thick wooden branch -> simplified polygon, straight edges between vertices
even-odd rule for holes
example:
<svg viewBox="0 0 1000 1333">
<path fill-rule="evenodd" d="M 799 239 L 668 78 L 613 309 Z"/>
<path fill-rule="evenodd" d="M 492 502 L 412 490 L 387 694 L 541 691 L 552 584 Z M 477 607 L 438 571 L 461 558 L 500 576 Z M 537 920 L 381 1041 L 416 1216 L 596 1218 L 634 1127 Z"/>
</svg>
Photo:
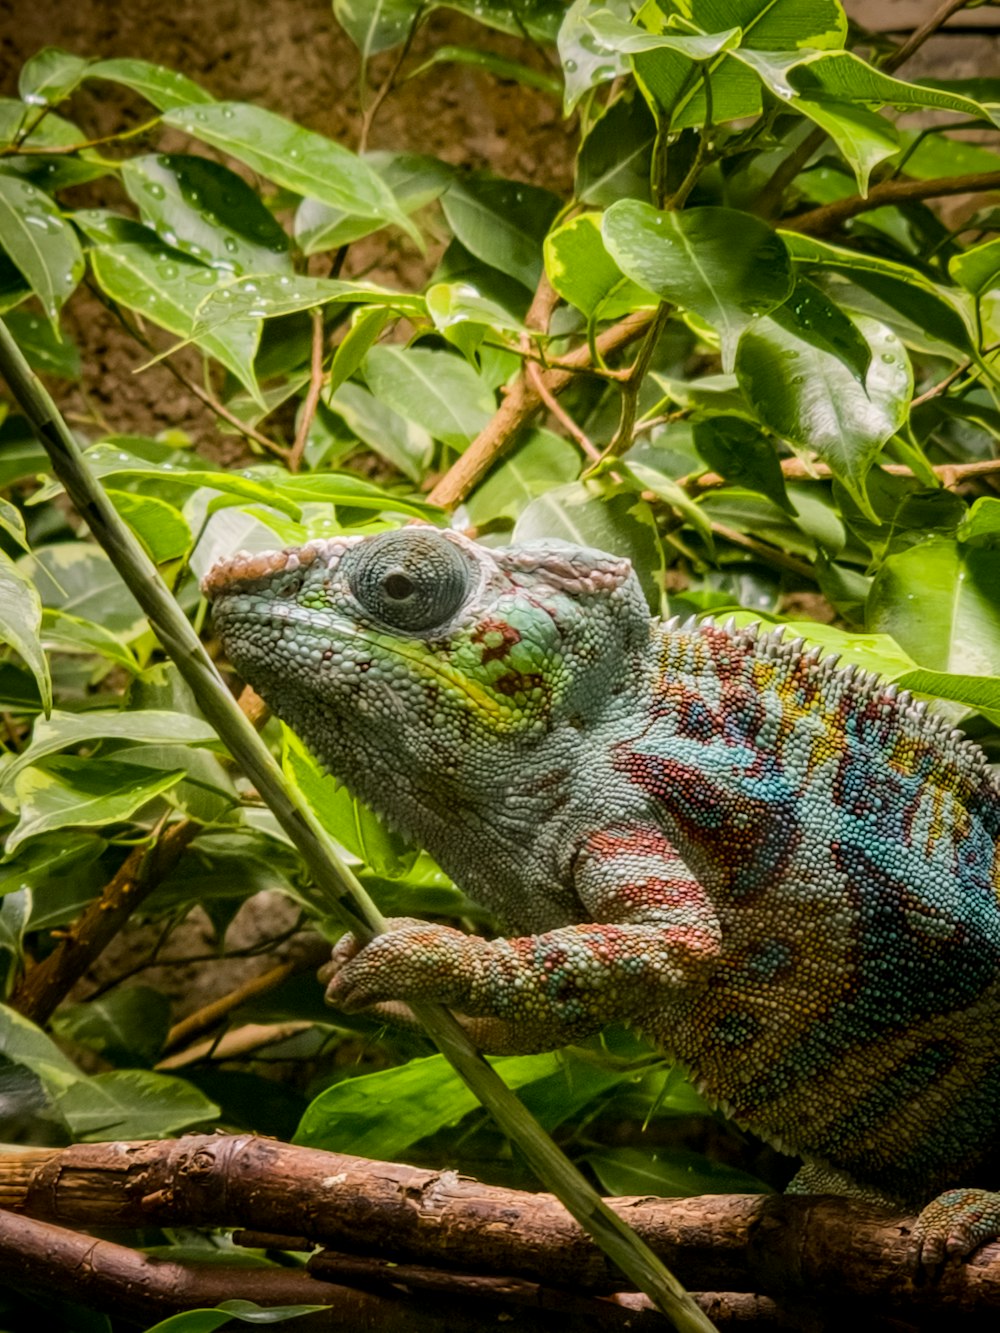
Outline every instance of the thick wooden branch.
<svg viewBox="0 0 1000 1333">
<path fill-rule="evenodd" d="M 416 1264 L 446 1265 L 472 1272 L 559 1282 L 584 1292 L 605 1293 L 619 1289 L 622 1278 L 552 1196 L 491 1187 L 456 1175 L 300 1148 L 250 1136 L 192 1136 L 178 1141 L 79 1145 L 59 1150 L 32 1150 L 0 1157 L 0 1206 L 35 1218 L 92 1227 L 170 1225 L 247 1227 L 255 1231 L 304 1238 L 335 1249 Z M 1000 1308 L 1000 1244 L 986 1246 L 968 1262 L 950 1261 L 937 1281 L 913 1284 L 906 1270 L 906 1245 L 911 1219 L 884 1220 L 854 1200 L 801 1196 L 707 1196 L 681 1200 L 625 1198 L 610 1201 L 615 1211 L 697 1291 L 759 1292 L 776 1298 L 834 1302 L 858 1297 L 900 1310 L 979 1315 Z"/>
<path fill-rule="evenodd" d="M 113 1313 L 115 1317 L 147 1327 L 151 1322 L 185 1310 L 211 1307 L 237 1299 L 268 1307 L 295 1305 L 327 1306 L 323 1312 L 298 1317 L 295 1327 L 301 1330 L 327 1329 L 339 1333 L 442 1333 L 481 1333 L 483 1326 L 483 1294 L 439 1292 L 432 1302 L 412 1294 L 399 1282 L 375 1291 L 338 1284 L 308 1270 L 187 1263 L 147 1255 L 135 1249 L 0 1210 L 0 1286 L 45 1296 L 57 1295 L 77 1303 Z M 602 1306 L 607 1320 L 585 1320 L 576 1325 L 587 1333 L 627 1333 L 630 1313 L 606 1302 L 591 1301 L 592 1307 Z M 525 1333 L 559 1333 L 565 1326 L 565 1317 L 544 1311 L 519 1310 L 517 1327 Z M 646 1327 L 666 1328 L 666 1321 L 659 1314 L 645 1317 Z M 493 1320 L 504 1308 L 493 1305 Z"/>
</svg>

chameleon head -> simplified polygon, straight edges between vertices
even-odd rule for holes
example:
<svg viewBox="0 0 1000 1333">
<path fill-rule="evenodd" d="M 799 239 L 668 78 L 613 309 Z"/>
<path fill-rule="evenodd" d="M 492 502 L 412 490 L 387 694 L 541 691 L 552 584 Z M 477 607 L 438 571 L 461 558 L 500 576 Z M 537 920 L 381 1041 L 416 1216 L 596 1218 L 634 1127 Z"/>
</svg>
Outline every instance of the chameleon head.
<svg viewBox="0 0 1000 1333">
<path fill-rule="evenodd" d="M 635 656 L 648 642 L 650 615 L 628 561 L 600 552 L 554 542 L 488 550 L 453 532 L 414 526 L 360 538 L 338 537 L 279 552 L 237 556 L 213 567 L 203 584 L 225 652 L 238 671 L 334 772 L 349 779 L 354 763 L 386 753 L 413 771 L 448 772 L 477 754 L 487 763 L 500 761 L 506 746 L 535 742 L 574 717 L 589 719 L 634 679 Z"/>
</svg>

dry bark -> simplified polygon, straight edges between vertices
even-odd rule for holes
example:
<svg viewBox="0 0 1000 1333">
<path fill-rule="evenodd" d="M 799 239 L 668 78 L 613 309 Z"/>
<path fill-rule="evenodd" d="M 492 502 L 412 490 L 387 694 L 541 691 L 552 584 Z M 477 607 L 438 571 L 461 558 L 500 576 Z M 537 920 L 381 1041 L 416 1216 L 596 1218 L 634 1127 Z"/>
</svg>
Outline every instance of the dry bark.
<svg viewBox="0 0 1000 1333">
<path fill-rule="evenodd" d="M 192 1136 L 178 1141 L 79 1145 L 59 1150 L 31 1150 L 0 1158 L 0 1206 L 36 1218 L 88 1226 L 232 1226 L 297 1237 L 344 1251 L 411 1264 L 443 1265 L 472 1273 L 551 1281 L 591 1293 L 609 1293 L 622 1285 L 620 1276 L 552 1196 L 490 1187 L 461 1176 L 296 1147 L 249 1136 Z M 622 1198 L 610 1202 L 692 1290 L 763 1293 L 780 1299 L 807 1299 L 825 1304 L 859 1298 L 909 1313 L 981 1314 L 1000 1309 L 1000 1244 L 985 1247 L 966 1263 L 950 1261 L 937 1281 L 914 1284 L 906 1269 L 906 1240 L 912 1220 L 879 1218 L 857 1201 L 807 1196 L 706 1196 L 692 1199 Z"/>
</svg>

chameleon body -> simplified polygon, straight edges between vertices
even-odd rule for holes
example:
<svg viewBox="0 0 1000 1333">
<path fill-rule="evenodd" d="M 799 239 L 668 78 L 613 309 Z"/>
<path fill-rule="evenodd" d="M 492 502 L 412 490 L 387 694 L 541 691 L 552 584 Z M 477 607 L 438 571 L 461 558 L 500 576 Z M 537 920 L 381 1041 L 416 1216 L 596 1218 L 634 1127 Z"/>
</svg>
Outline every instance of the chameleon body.
<svg viewBox="0 0 1000 1333">
<path fill-rule="evenodd" d="M 882 1203 L 923 1207 L 914 1238 L 914 1257 L 930 1265 L 1000 1234 L 1000 1194 L 990 1192 L 989 1152 L 1000 1120 L 1000 792 L 980 750 L 910 696 L 770 633 L 652 619 L 628 561 L 556 542 L 489 551 L 451 532 L 414 527 L 366 538 L 333 538 L 290 551 L 238 557 L 214 568 L 205 583 L 225 650 L 240 673 L 349 788 L 432 853 L 455 881 L 496 915 L 504 936 L 490 941 L 407 919 L 360 950 L 349 938 L 336 947 L 328 998 L 347 1009 L 429 998 L 458 1009 L 486 1051 L 547 1050 L 620 1020 L 633 1024 L 685 1065 L 703 1091 L 728 1115 L 807 1163 L 792 1187 L 864 1195 Z"/>
</svg>

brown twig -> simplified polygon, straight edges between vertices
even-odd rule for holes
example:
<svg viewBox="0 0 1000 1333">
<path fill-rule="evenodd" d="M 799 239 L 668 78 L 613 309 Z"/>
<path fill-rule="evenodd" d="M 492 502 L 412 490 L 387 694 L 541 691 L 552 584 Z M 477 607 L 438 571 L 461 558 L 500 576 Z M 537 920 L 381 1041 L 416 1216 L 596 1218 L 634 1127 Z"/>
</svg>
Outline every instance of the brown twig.
<svg viewBox="0 0 1000 1333">
<path fill-rule="evenodd" d="M 526 363 L 525 370 L 528 380 L 546 408 L 578 444 L 585 455 L 594 462 L 599 461 L 601 453 L 589 438 L 586 433 L 560 404 L 546 386 L 544 376 L 538 364 L 532 361 Z"/>
<path fill-rule="evenodd" d="M 802 234 L 825 234 L 854 216 L 883 206 L 952 195 L 1000 190 L 1000 171 L 995 171 L 926 180 L 908 180 L 892 179 L 872 186 L 867 196 L 853 195 L 782 221 L 783 228 Z"/>
<path fill-rule="evenodd" d="M 893 72 L 913 55 L 951 16 L 965 7 L 969 0 L 944 0 L 943 4 L 898 47 L 880 64 L 880 69 L 887 72 Z"/>
<path fill-rule="evenodd" d="M 511 445 L 518 431 L 542 407 L 542 400 L 523 372 L 511 388 L 494 417 L 445 475 L 438 482 L 428 497 L 429 501 L 444 508 L 453 508 L 465 498 Z M 612 356 L 643 335 L 652 321 L 652 311 L 634 312 L 598 335 L 595 343 L 602 358 Z M 562 392 L 578 372 L 591 364 L 590 347 L 583 345 L 562 358 L 560 368 L 544 372 L 544 385 L 554 397 Z"/>
<path fill-rule="evenodd" d="M 271 439 L 251 425 L 244 422 L 211 394 L 172 362 L 172 354 L 168 353 L 161 357 L 161 362 L 171 375 L 194 395 L 218 417 L 224 420 L 240 433 L 277 457 L 287 459 L 290 451 L 287 447 Z M 121 306 L 110 298 L 89 278 L 86 285 L 101 303 L 112 312 L 126 332 L 147 351 L 155 356 L 161 355 L 150 340 L 125 314 Z"/>
<path fill-rule="evenodd" d="M 200 825 L 189 819 L 170 826 L 157 841 L 134 847 L 100 895 L 65 932 L 52 954 L 28 971 L 10 999 L 11 1006 L 37 1024 L 44 1025 L 59 1004 L 119 931 L 136 908 L 176 865 L 186 847 L 200 830 Z"/>
<path fill-rule="evenodd" d="M 314 1020 L 289 1020 L 281 1023 L 248 1023 L 201 1041 L 165 1057 L 156 1064 L 155 1068 L 160 1071 L 179 1070 L 210 1059 L 218 1062 L 239 1060 L 252 1055 L 264 1047 L 271 1046 L 312 1029 L 315 1025 Z"/>
<path fill-rule="evenodd" d="M 777 168 L 761 190 L 755 202 L 755 211 L 764 217 L 773 217 L 780 207 L 785 191 L 827 137 L 827 131 L 816 126 Z M 944 4 L 899 47 L 884 60 L 879 68 L 884 72 L 893 73 L 923 45 L 951 15 L 963 8 L 969 0 L 945 0 Z"/>
<path fill-rule="evenodd" d="M 323 313 L 318 307 L 311 311 L 312 322 L 311 363 L 309 388 L 304 401 L 295 441 L 287 457 L 287 465 L 290 472 L 294 474 L 299 471 L 313 420 L 317 410 L 323 385 L 324 336 Z"/>
<path fill-rule="evenodd" d="M 224 995 L 212 1001 L 172 1026 L 163 1047 L 164 1054 L 174 1050 L 214 1027 L 242 1005 L 276 988 L 292 976 L 318 967 L 328 960 L 330 949 L 329 943 L 317 935 L 307 937 L 294 956 L 283 961 L 266 972 L 243 983 Z"/>
<path fill-rule="evenodd" d="M 424 9 L 422 5 L 413 15 L 409 29 L 391 68 L 388 74 L 376 91 L 362 118 L 357 151 L 362 155 L 367 149 L 369 136 L 375 117 L 381 106 L 394 87 L 396 78 L 409 52 L 417 30 L 424 16 Z M 364 87 L 364 78 L 362 74 L 362 90 Z"/>
<path fill-rule="evenodd" d="M 1000 473 L 1000 459 L 986 459 L 965 463 L 951 463 L 934 465 L 931 469 L 941 481 L 943 487 L 947 488 L 978 477 L 986 477 Z M 828 479 L 836 474 L 828 465 L 818 461 L 805 461 L 799 458 L 781 459 L 781 470 L 785 480 L 811 480 Z M 702 492 L 718 488 L 727 484 L 727 479 L 715 472 L 706 472 L 681 478 L 679 484 L 689 491 Z M 890 475 L 911 477 L 915 475 L 914 470 L 905 464 L 881 463 L 880 469 Z"/>
</svg>

